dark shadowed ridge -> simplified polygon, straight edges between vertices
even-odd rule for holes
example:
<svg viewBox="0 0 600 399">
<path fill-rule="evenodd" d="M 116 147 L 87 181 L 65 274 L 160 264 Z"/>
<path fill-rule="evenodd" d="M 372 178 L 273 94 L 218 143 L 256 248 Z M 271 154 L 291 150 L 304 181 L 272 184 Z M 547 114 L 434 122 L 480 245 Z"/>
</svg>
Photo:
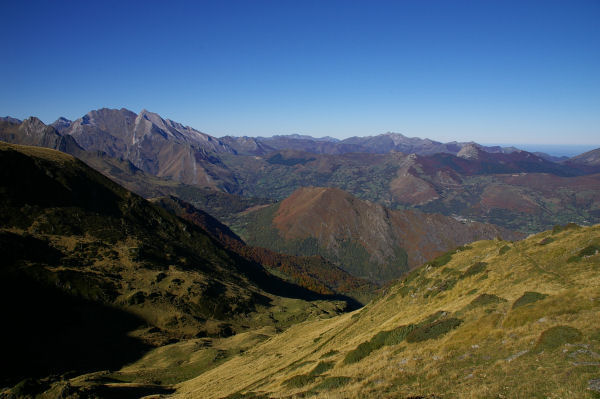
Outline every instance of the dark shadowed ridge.
<svg viewBox="0 0 600 399">
<path fill-rule="evenodd" d="M 290 298 L 315 299 L 327 298 L 270 275 L 260 264 L 248 260 L 229 250 L 199 227 L 155 206 L 118 185 L 73 157 L 54 150 L 0 143 L 0 247 L 4 256 L 0 273 L 4 339 L 1 343 L 4 363 L 3 382 L 15 382 L 26 376 L 37 376 L 73 370 L 80 373 L 100 368 L 116 369 L 138 357 L 149 348 L 169 341 L 196 336 L 227 336 L 248 328 L 249 316 L 268 311 L 277 295 Z M 278 323 L 269 318 L 255 323 Z"/>
</svg>

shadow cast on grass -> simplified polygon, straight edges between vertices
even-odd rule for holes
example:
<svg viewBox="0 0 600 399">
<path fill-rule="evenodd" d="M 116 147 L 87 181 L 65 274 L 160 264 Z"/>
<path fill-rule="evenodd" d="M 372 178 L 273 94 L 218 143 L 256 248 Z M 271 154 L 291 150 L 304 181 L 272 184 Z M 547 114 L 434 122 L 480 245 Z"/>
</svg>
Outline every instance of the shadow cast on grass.
<svg viewBox="0 0 600 399">
<path fill-rule="evenodd" d="M 8 273 L 0 273 L 0 313 L 2 317 L 2 328 L 0 346 L 2 360 L 0 384 L 12 385 L 26 377 L 38 377 L 69 372 L 82 373 L 106 369 L 115 370 L 139 358 L 152 347 L 135 338 L 128 336 L 129 332 L 144 324 L 142 320 L 133 315 L 111 307 L 66 294 L 57 288 L 43 284 L 25 273 L 14 271 Z"/>
</svg>

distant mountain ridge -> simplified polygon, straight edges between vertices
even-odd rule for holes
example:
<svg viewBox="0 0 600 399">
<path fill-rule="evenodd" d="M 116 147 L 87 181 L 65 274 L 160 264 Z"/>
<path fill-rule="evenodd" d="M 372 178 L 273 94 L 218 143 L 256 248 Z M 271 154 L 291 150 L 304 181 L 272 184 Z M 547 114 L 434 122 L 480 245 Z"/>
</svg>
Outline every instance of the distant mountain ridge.
<svg viewBox="0 0 600 399">
<path fill-rule="evenodd" d="M 183 183 L 212 188 L 228 185 L 228 172 L 219 167 L 218 159 L 212 154 L 225 153 L 236 153 L 233 149 L 211 136 L 168 119 L 163 119 L 157 114 L 142 110 L 138 115 L 124 108 L 119 110 L 106 108 L 92 111 L 73 122 L 61 117 L 51 125 L 46 125 L 37 118 L 32 117 L 19 124 L 17 120 L 4 120 L 0 135 L 0 139 L 17 144 L 36 145 L 60 150 L 58 143 L 61 137 L 73 139 L 82 149 L 93 152 L 100 151 L 111 157 L 127 160 L 140 169 L 155 176 L 169 178 Z"/>
<path fill-rule="evenodd" d="M 330 136 L 316 137 L 300 134 L 274 135 L 270 137 L 226 136 L 218 138 L 171 120 L 163 118 L 158 114 L 143 110 L 138 114 L 125 108 L 117 109 L 101 108 L 90 112 L 74 121 L 61 117 L 51 124 L 59 134 L 68 134 L 74 136 L 79 144 L 87 150 L 100 150 L 112 156 L 123 155 L 136 164 L 141 163 L 143 158 L 135 159 L 130 154 L 140 147 L 139 141 L 146 143 L 157 141 L 156 133 L 164 139 L 197 146 L 203 150 L 218 153 L 236 153 L 242 155 L 260 155 L 279 150 L 296 150 L 320 154 L 342 154 L 350 152 L 385 153 L 393 151 L 407 154 L 430 155 L 438 153 L 446 153 L 457 155 L 464 147 L 474 145 L 489 153 L 510 153 L 521 150 L 516 147 L 486 146 L 471 142 L 459 142 L 455 141 L 444 143 L 426 138 L 409 137 L 400 133 L 388 132 L 373 136 L 356 136 L 344 139 L 338 139 Z M 534 152 L 537 156 L 555 162 L 565 160 L 565 157 L 557 157 L 541 152 Z M 20 124 L 21 120 L 9 116 L 0 118 L 0 122 Z"/>
<path fill-rule="evenodd" d="M 592 150 L 569 159 L 568 163 L 577 165 L 592 166 L 600 166 L 600 148 Z"/>
<path fill-rule="evenodd" d="M 270 137 L 238 137 L 228 136 L 220 138 L 239 153 L 249 155 L 262 155 L 273 151 L 290 149 L 319 154 L 340 154 L 356 152 L 385 154 L 393 151 L 407 154 L 414 153 L 421 155 L 429 155 L 437 153 L 446 153 L 457 155 L 463 147 L 475 144 L 484 151 L 494 153 L 509 153 L 520 150 L 515 147 L 484 146 L 471 142 L 455 142 L 443 143 L 431 140 L 405 136 L 399 133 L 389 132 L 375 136 L 353 137 L 341 140 L 329 137 L 315 138 L 305 135 L 294 134 L 290 135 L 278 135 Z"/>
<path fill-rule="evenodd" d="M 593 156 L 585 162 L 579 157 L 559 162 L 546 154 L 536 154 L 510 147 L 482 146 L 476 143 L 440 143 L 429 139 L 411 138 L 398 133 L 389 133 L 368 137 L 355 137 L 343 140 L 296 135 L 265 137 L 230 137 L 216 138 L 144 110 L 138 114 L 125 109 L 100 109 L 89 113 L 73 122 L 61 117 L 50 126 L 33 117 L 23 121 L 8 117 L 0 119 L 0 139 L 11 143 L 41 146 L 60 150 L 81 158 L 98 170 L 143 195 L 168 195 L 189 190 L 179 184 L 200 189 L 214 190 L 245 197 L 283 199 L 300 187 L 309 185 L 339 187 L 359 197 L 393 208 L 416 207 L 424 211 L 458 216 L 531 232 L 549 228 L 558 223 L 574 222 L 586 224 L 600 221 L 600 213 L 594 179 L 579 177 L 600 174 L 600 166 Z M 547 174 L 538 178 L 556 189 L 548 190 L 538 185 L 532 190 L 523 184 L 533 176 L 507 179 L 500 174 Z M 573 181 L 560 180 L 571 176 Z M 197 205 L 194 198 L 186 199 Z"/>
</svg>

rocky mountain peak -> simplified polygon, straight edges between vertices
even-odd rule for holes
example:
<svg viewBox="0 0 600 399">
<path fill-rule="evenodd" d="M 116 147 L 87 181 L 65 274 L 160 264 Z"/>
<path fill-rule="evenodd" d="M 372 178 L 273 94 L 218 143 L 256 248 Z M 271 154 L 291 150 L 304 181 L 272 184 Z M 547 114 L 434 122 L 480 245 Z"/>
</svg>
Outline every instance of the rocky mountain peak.
<svg viewBox="0 0 600 399">
<path fill-rule="evenodd" d="M 23 122 L 20 127 L 26 134 L 30 134 L 33 132 L 35 132 L 43 130 L 46 126 L 39 118 L 32 116 L 23 121 Z"/>
<path fill-rule="evenodd" d="M 483 152 L 479 145 L 478 145 L 474 143 L 468 143 L 458 152 L 457 157 L 467 159 L 476 160 L 480 158 L 482 152 Z"/>
<path fill-rule="evenodd" d="M 57 130 L 61 134 L 65 131 L 71 126 L 73 122 L 70 120 L 64 117 L 59 117 L 57 120 L 50 125 L 51 126 Z"/>
<path fill-rule="evenodd" d="M 138 115 L 138 118 L 143 118 L 157 124 L 162 124 L 166 121 L 156 113 L 151 112 L 145 109 L 142 109 Z"/>
</svg>

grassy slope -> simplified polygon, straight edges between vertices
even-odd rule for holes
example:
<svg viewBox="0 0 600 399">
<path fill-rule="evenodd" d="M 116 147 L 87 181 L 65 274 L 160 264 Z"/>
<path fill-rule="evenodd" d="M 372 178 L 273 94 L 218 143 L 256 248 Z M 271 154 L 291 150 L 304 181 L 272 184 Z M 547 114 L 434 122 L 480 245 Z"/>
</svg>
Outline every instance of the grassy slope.
<svg viewBox="0 0 600 399">
<path fill-rule="evenodd" d="M 385 295 L 358 311 L 331 319 L 301 323 L 214 369 L 180 385 L 176 394 L 182 398 L 221 398 L 239 392 L 265 393 L 266 397 L 286 397 L 301 393 L 330 398 L 397 397 L 440 395 L 444 397 L 479 398 L 598 397 L 587 389 L 589 381 L 599 377 L 600 353 L 600 258 L 600 226 L 541 233 L 516 243 L 495 240 L 476 242 L 466 249 L 415 270 L 403 281 L 391 287 Z M 404 338 L 399 327 L 408 325 L 417 330 Z M 438 322 L 426 321 L 429 315 L 437 316 Z M 394 330 L 393 334 L 376 334 Z"/>
</svg>

